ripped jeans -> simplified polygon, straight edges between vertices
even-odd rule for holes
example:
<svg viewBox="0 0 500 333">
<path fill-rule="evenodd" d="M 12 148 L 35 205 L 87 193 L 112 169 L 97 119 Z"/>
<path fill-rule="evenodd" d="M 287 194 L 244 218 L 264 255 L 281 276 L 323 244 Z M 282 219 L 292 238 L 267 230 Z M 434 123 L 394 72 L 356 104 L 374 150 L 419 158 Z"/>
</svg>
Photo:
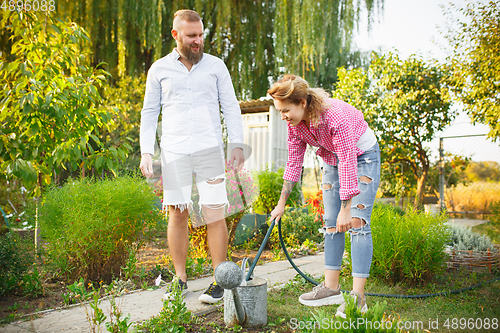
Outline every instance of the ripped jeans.
<svg viewBox="0 0 500 333">
<path fill-rule="evenodd" d="M 351 249 L 352 277 L 368 278 L 373 254 L 373 248 L 370 224 L 370 220 L 374 202 L 380 180 L 380 152 L 378 143 L 357 158 L 358 172 L 358 185 L 361 193 L 351 199 L 351 213 L 353 218 L 358 218 L 362 220 L 362 226 L 359 228 L 352 228 L 348 231 L 351 237 Z M 324 217 L 325 225 L 323 229 L 325 236 L 325 269 L 332 270 L 340 270 L 345 246 L 345 233 L 340 233 L 326 232 L 327 228 L 336 227 L 337 219 L 341 206 L 341 202 L 339 194 L 339 180 L 338 167 L 326 164 L 324 164 L 322 178 L 323 187 Z"/>
</svg>

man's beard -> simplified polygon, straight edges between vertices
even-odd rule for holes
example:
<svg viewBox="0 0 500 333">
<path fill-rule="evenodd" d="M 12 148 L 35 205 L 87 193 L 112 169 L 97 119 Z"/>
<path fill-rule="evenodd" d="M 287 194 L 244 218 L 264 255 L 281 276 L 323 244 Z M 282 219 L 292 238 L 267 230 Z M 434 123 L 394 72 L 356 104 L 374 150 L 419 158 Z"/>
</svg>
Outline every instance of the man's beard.
<svg viewBox="0 0 500 333">
<path fill-rule="evenodd" d="M 179 43 L 178 47 L 180 52 L 187 60 L 193 64 L 197 64 L 202 58 L 204 50 L 204 47 L 203 43 L 197 45 L 199 48 L 198 53 L 193 52 L 191 49 L 191 45 L 186 44 L 181 41 L 181 43 Z"/>
</svg>

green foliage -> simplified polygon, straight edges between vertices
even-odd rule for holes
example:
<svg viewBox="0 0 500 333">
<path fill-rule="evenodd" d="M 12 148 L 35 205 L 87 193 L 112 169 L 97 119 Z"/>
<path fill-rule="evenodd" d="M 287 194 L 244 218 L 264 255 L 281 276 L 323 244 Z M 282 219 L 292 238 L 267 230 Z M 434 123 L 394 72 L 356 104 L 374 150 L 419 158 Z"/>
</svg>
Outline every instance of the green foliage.
<svg viewBox="0 0 500 333">
<path fill-rule="evenodd" d="M 346 302 L 346 319 L 338 317 L 332 317 L 331 313 L 325 310 L 315 310 L 312 314 L 312 318 L 303 321 L 307 323 L 316 324 L 318 328 L 312 329 L 308 327 L 300 332 L 313 332 L 317 333 L 324 332 L 386 332 L 404 332 L 397 327 L 397 321 L 387 317 L 385 313 L 387 306 L 386 300 L 382 303 L 378 302 L 369 307 L 367 312 L 363 314 L 357 306 L 354 298 L 344 295 Z"/>
<path fill-rule="evenodd" d="M 462 226 L 452 225 L 451 230 L 451 239 L 450 246 L 455 250 L 461 251 L 466 250 L 485 251 L 490 250 L 494 250 L 494 246 L 488 236 L 477 233 L 472 231 L 471 228 Z"/>
<path fill-rule="evenodd" d="M 137 76 L 145 74 L 153 62 L 171 51 L 175 45 L 171 32 L 174 13 L 179 9 L 187 8 L 196 10 L 202 17 L 205 30 L 205 52 L 221 57 L 227 65 L 232 77 L 237 95 L 243 98 L 258 98 L 266 95 L 270 77 L 275 78 L 283 72 L 293 72 L 304 75 L 312 85 L 329 86 L 336 79 L 335 67 L 358 65 L 364 55 L 352 50 L 352 37 L 361 13 L 365 8 L 370 22 L 378 8 L 381 12 L 384 0 L 370 0 L 356 1 L 350 0 L 292 1 L 274 0 L 252 1 L 222 0 L 174 0 L 170 1 L 148 0 L 119 0 L 109 3 L 96 0 L 56 1 L 57 10 L 48 15 L 64 20 L 75 22 L 87 30 L 94 44 L 92 48 L 92 63 L 106 62 L 108 71 L 118 80 L 128 75 Z M 0 32 L 0 47 L 0 51 L 9 54 L 10 48 L 8 41 L 9 34 Z"/>
<path fill-rule="evenodd" d="M 496 138 L 500 137 L 500 105 L 497 100 L 500 93 L 500 5 L 498 1 L 469 1 L 466 7 L 461 8 L 453 4 L 445 13 L 448 19 L 448 30 L 445 35 L 451 46 L 452 50 L 449 60 L 452 66 L 454 87 L 460 101 L 471 118 L 473 123 L 482 123 L 490 126 L 489 137 Z M 455 17 L 454 12 L 459 13 L 460 18 Z"/>
<path fill-rule="evenodd" d="M 449 70 L 436 62 L 426 61 L 414 55 L 405 60 L 400 59 L 397 54 L 380 55 L 373 53 L 369 70 L 354 69 L 349 71 L 339 69 L 339 80 L 333 95 L 349 102 L 364 113 L 370 126 L 377 134 L 381 149 L 381 156 L 383 163 L 381 167 L 381 190 L 388 195 L 402 196 L 415 195 L 417 203 L 421 202 L 430 166 L 429 149 L 425 147 L 425 143 L 432 141 L 436 133 L 442 130 L 451 123 L 457 113 L 450 108 L 451 100 L 449 89 Z"/>
<path fill-rule="evenodd" d="M 471 161 L 467 166 L 465 170 L 466 179 L 471 182 L 485 181 L 492 182 L 500 182 L 500 163 L 492 161 L 487 161 L 475 162 Z"/>
<path fill-rule="evenodd" d="M 101 181 L 86 179 L 70 180 L 61 188 L 52 187 L 44 194 L 39 214 L 42 237 L 47 240 L 46 247 L 47 262 L 51 264 L 65 276 L 70 279 L 81 277 L 91 281 L 111 281 L 112 277 L 120 275 L 120 268 L 125 265 L 131 250 L 134 254 L 142 245 L 164 225 L 164 214 L 153 206 L 155 195 L 147 183 L 138 176 L 121 176 L 114 179 L 109 178 Z"/>
<path fill-rule="evenodd" d="M 178 280 L 174 280 L 171 287 L 174 292 L 174 296 L 172 301 L 163 301 L 163 307 L 159 314 L 147 320 L 140 325 L 139 326 L 140 329 L 152 333 L 164 333 L 162 332 L 176 333 L 185 332 L 185 327 L 191 320 L 191 312 L 188 310 L 181 294 L 181 289 L 177 287 L 178 283 Z"/>
<path fill-rule="evenodd" d="M 445 186 L 449 188 L 455 187 L 456 185 L 461 184 L 466 185 L 468 180 L 464 177 L 464 173 L 472 163 L 470 157 L 461 156 L 448 153 L 444 153 L 444 176 Z M 433 195 L 439 195 L 439 161 L 435 161 L 429 169 L 428 181 L 426 187 L 425 193 Z"/>
<path fill-rule="evenodd" d="M 281 228 L 283 239 L 288 249 L 295 248 L 300 248 L 302 244 L 319 243 L 323 242 L 323 234 L 319 233 L 318 229 L 321 228 L 321 222 L 315 220 L 314 216 L 303 211 L 303 209 L 297 208 L 288 208 L 281 219 Z M 268 242 L 271 249 L 280 249 L 281 245 L 279 239 L 278 226 L 276 225 L 271 233 L 270 238 Z"/>
<path fill-rule="evenodd" d="M 254 212 L 258 214 L 269 214 L 277 205 L 280 197 L 283 184 L 283 180 L 284 168 L 282 167 L 275 171 L 274 172 L 274 167 L 269 168 L 266 164 L 266 168 L 258 172 L 254 178 L 258 180 L 259 194 L 253 205 Z M 300 187 L 295 185 L 288 199 L 287 203 L 294 207 L 298 207 L 302 205 L 301 198 Z"/>
<path fill-rule="evenodd" d="M 118 147 L 109 146 L 98 138 L 98 134 L 101 129 L 110 129 L 114 123 L 110 113 L 97 108 L 101 100 L 98 89 L 105 82 L 107 73 L 89 65 L 89 38 L 85 30 L 73 23 L 52 20 L 50 16 L 40 17 L 31 12 L 2 11 L 1 25 L 9 31 L 13 42 L 11 60 L 0 58 L 0 99 L 1 103 L 0 120 L 3 126 L 0 132 L 0 170 L 6 177 L 20 179 L 31 195 L 40 196 L 42 186 L 50 184 L 54 174 L 61 170 L 80 170 L 82 174 L 94 167 L 98 173 L 105 169 L 115 169 L 119 160 L 124 160 L 130 147 L 125 143 Z"/>
<path fill-rule="evenodd" d="M 413 285 L 428 282 L 432 277 L 443 269 L 445 260 L 444 247 L 450 240 L 450 232 L 446 222 L 448 218 L 444 215 L 434 215 L 407 208 L 405 214 L 401 215 L 390 205 L 376 203 L 371 216 L 371 225 L 373 244 L 373 259 L 371 269 L 371 275 L 391 283 L 406 282 Z M 349 237 L 346 237 L 346 251 L 350 254 L 350 246 Z"/>
<path fill-rule="evenodd" d="M 32 271 L 35 258 L 33 242 L 26 239 L 21 238 L 13 232 L 0 236 L 0 295 L 7 295 L 18 292 L 23 292 L 26 294 L 36 296 L 41 292 L 40 277 L 37 270 Z"/>
<path fill-rule="evenodd" d="M 112 115 L 114 125 L 113 128 L 101 130 L 99 138 L 102 142 L 106 142 L 114 146 L 120 146 L 123 142 L 127 142 L 131 148 L 127 160 L 121 165 L 121 169 L 128 170 L 132 170 L 136 169 L 140 162 L 140 151 L 139 140 L 140 118 L 143 105 L 146 77 L 143 75 L 138 77 L 126 76 L 115 82 L 113 86 L 109 85 L 102 86 L 102 96 L 103 100 L 100 108 Z"/>
<path fill-rule="evenodd" d="M 358 52 L 351 52 L 351 39 L 357 22 L 360 18 L 360 10 L 362 6 L 367 10 L 369 21 L 377 4 L 382 6 L 384 1 L 367 0 L 363 1 L 341 0 L 334 1 L 328 0 L 315 1 L 289 0 L 277 0 L 274 29 L 276 37 L 275 42 L 276 64 L 278 69 L 283 68 L 285 73 L 293 73 L 300 74 L 313 86 L 322 86 L 329 87 L 336 79 L 336 69 L 341 66 L 354 67 L 360 66 L 362 55 Z"/>
<path fill-rule="evenodd" d="M 35 264 L 33 264 L 29 272 L 23 275 L 22 280 L 22 286 L 23 294 L 27 296 L 36 297 L 44 294 L 44 289 L 42 283 L 42 277 L 37 268 Z"/>
<path fill-rule="evenodd" d="M 83 278 L 78 279 L 80 280 L 76 280 L 71 284 L 67 286 L 68 292 L 64 294 L 64 301 L 67 305 L 74 303 L 82 303 L 87 301 L 91 299 L 94 291 L 87 291 L 85 285 L 85 279 Z"/>
<path fill-rule="evenodd" d="M 500 226 L 500 201 L 495 201 L 490 204 L 490 210 L 492 214 L 490 218 L 490 221 L 494 224 L 496 224 Z"/>
</svg>

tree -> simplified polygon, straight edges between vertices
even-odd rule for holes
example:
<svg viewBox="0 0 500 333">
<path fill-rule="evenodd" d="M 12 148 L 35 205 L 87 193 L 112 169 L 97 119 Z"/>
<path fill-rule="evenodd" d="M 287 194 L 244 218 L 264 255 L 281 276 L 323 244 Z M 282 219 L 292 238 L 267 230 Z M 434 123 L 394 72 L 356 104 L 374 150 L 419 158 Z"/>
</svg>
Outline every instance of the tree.
<svg viewBox="0 0 500 333">
<path fill-rule="evenodd" d="M 275 44 L 276 61 L 278 72 L 291 72 L 303 76 L 313 86 L 322 86 L 330 88 L 337 78 L 337 68 L 342 66 L 351 67 L 357 67 L 361 65 L 361 53 L 352 51 L 352 37 L 360 17 L 360 9 L 364 4 L 370 21 L 375 8 L 379 8 L 383 5 L 383 1 L 371 0 L 358 1 L 346 0 L 276 0 L 276 14 L 274 29 L 276 37 Z"/>
<path fill-rule="evenodd" d="M 113 131 L 112 113 L 98 108 L 101 98 L 97 89 L 105 82 L 106 72 L 89 66 L 89 43 L 88 34 L 76 24 L 54 21 L 47 15 L 43 17 L 31 12 L 2 11 L 2 26 L 9 30 L 12 40 L 12 61 L 0 57 L 0 119 L 2 126 L 0 130 L 0 172 L 9 179 L 16 178 L 21 180 L 31 195 L 40 196 L 42 186 L 50 184 L 54 175 L 61 169 L 78 170 L 83 174 L 92 168 L 98 171 L 116 168 L 118 162 L 125 159 L 130 147 L 125 141 L 116 146 L 110 146 L 99 139 L 99 131 L 104 130 Z"/>
<path fill-rule="evenodd" d="M 489 125 L 490 129 L 489 136 L 495 140 L 500 137 L 500 14 L 500 1 L 492 0 L 485 3 L 479 2 L 469 2 L 465 8 L 459 8 L 453 4 L 446 12 L 451 21 L 454 11 L 463 15 L 463 19 L 457 19 L 459 26 L 449 25 L 446 36 L 452 48 L 453 53 L 448 59 L 452 66 L 454 77 L 454 87 L 459 99 L 463 104 L 473 123 L 481 123 Z"/>
<path fill-rule="evenodd" d="M 416 56 L 412 56 L 402 61 L 396 54 L 380 55 L 374 53 L 369 70 L 356 69 L 349 71 L 343 69 L 339 70 L 339 80 L 333 93 L 334 97 L 343 99 L 367 114 L 367 120 L 378 136 L 382 157 L 382 175 L 386 184 L 390 184 L 388 191 L 408 191 L 409 187 L 414 189 L 416 204 L 421 203 L 430 166 L 429 152 L 424 144 L 432 140 L 436 132 L 443 130 L 456 117 L 456 112 L 450 108 L 449 77 L 447 68 L 435 62 L 427 62 Z"/>
<path fill-rule="evenodd" d="M 321 85 L 329 88 L 336 78 L 336 67 L 360 63 L 362 57 L 361 53 L 351 51 L 352 36 L 360 17 L 361 7 L 365 6 L 370 20 L 375 9 L 381 7 L 385 0 L 286 0 L 174 0 L 170 1 L 152 0 L 62 0 L 56 2 L 57 9 L 49 15 L 65 20 L 72 20 L 87 30 L 93 43 L 92 66 L 105 62 L 113 80 L 119 80 L 126 75 L 137 77 L 145 74 L 153 62 L 171 51 L 175 45 L 171 32 L 173 15 L 179 9 L 195 9 L 202 17 L 206 31 L 205 42 L 205 51 L 222 58 L 229 69 L 238 97 L 243 99 L 265 97 L 270 82 L 285 72 L 293 72 L 304 76 L 313 85 Z M 6 43 L 0 50 L 9 55 L 11 47 Z M 5 34 L 0 34 L 0 41 L 5 40 Z"/>
</svg>

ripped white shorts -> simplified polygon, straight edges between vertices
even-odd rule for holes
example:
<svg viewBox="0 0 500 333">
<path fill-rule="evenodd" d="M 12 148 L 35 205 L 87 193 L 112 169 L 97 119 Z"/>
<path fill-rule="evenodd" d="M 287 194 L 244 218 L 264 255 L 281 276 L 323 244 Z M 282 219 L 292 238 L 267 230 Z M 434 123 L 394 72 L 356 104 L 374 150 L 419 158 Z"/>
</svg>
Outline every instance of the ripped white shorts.
<svg viewBox="0 0 500 333">
<path fill-rule="evenodd" d="M 192 192 L 193 177 L 195 180 L 199 195 L 198 206 L 216 209 L 227 207 L 228 203 L 225 181 L 225 162 L 221 150 L 217 147 L 211 150 L 206 150 L 201 153 L 188 155 L 169 152 L 162 148 L 162 168 L 163 190 L 163 206 L 173 206 L 182 210 L 192 208 L 194 196 Z"/>
</svg>

